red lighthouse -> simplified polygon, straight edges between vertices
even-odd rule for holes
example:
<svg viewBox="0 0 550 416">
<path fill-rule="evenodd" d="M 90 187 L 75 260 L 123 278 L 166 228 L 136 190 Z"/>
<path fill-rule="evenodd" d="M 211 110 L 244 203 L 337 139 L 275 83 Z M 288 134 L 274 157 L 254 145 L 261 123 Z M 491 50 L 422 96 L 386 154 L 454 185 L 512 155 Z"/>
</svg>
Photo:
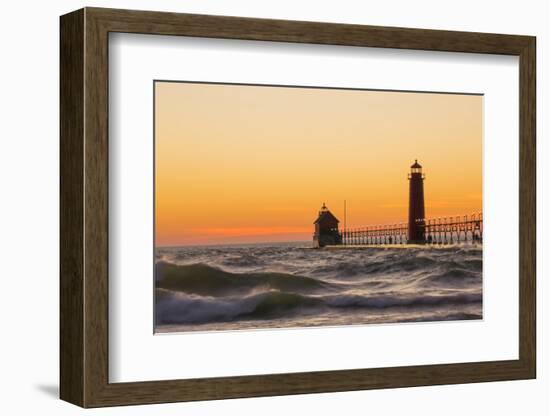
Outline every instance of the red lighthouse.
<svg viewBox="0 0 550 416">
<path fill-rule="evenodd" d="M 422 172 L 422 167 L 415 159 L 415 163 L 411 166 L 411 170 L 408 176 L 409 182 L 409 207 L 408 230 L 408 243 L 417 244 L 422 244 L 426 242 L 425 237 L 424 223 L 425 215 L 423 182 L 425 178 Z"/>
</svg>

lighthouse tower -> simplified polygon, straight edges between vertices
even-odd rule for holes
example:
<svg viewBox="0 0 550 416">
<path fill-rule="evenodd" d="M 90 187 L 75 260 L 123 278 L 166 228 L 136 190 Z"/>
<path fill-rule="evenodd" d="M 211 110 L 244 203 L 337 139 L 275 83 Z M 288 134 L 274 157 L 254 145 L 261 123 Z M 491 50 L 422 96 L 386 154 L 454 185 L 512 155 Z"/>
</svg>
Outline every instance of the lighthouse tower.
<svg viewBox="0 0 550 416">
<path fill-rule="evenodd" d="M 411 166 L 411 170 L 408 176 L 409 182 L 409 207 L 408 230 L 408 243 L 413 244 L 422 244 L 426 242 L 425 238 L 424 223 L 425 213 L 423 180 L 424 182 L 425 177 L 422 172 L 422 167 L 415 159 L 415 163 Z"/>
</svg>

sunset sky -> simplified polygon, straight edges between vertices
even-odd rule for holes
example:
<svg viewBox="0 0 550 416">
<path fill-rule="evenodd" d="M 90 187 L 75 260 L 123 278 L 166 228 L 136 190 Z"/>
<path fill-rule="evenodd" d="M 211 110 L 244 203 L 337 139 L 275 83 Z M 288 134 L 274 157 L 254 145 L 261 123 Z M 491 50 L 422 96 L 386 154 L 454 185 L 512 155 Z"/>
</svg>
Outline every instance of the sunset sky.
<svg viewBox="0 0 550 416">
<path fill-rule="evenodd" d="M 156 246 L 163 246 L 311 240 L 314 221 L 323 202 L 343 222 L 343 201 L 347 199 L 347 225 L 353 227 L 407 221 L 409 166 L 417 159 L 424 169 L 426 217 L 479 213 L 482 208 L 482 162 L 483 96 L 395 92 L 155 82 L 156 215 Z"/>
</svg>

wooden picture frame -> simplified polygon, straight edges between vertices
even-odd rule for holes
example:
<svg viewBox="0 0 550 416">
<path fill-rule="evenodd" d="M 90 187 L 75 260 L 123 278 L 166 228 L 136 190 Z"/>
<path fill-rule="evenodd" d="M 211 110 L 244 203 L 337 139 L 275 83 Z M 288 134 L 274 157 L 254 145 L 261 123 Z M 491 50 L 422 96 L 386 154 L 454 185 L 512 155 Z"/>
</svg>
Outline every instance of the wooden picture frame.
<svg viewBox="0 0 550 416">
<path fill-rule="evenodd" d="M 337 24 L 93 8 L 86 8 L 62 16 L 60 22 L 61 37 L 60 42 L 61 89 L 60 94 L 61 173 L 60 312 L 60 395 L 62 399 L 83 407 L 92 407 L 312 393 L 536 378 L 535 269 L 536 237 L 535 65 L 536 41 L 534 37 L 524 36 Z M 108 91 L 108 36 L 110 32 L 305 43 L 492 54 L 514 55 L 519 57 L 520 180 L 519 309 L 519 359 L 515 360 L 348 370 L 124 383 L 110 383 L 108 377 Z"/>
</svg>

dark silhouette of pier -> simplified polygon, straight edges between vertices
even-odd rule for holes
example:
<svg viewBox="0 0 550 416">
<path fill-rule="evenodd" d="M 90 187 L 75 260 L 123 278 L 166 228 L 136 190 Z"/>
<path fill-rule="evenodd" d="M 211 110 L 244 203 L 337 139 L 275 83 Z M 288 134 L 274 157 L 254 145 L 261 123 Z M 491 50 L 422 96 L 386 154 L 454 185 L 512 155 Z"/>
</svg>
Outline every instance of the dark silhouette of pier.
<svg viewBox="0 0 550 416">
<path fill-rule="evenodd" d="M 314 247 L 319 247 L 341 245 L 347 246 L 380 245 L 429 244 L 443 245 L 467 242 L 472 243 L 481 243 L 483 239 L 483 220 L 482 213 L 476 213 L 465 215 L 430 218 L 425 218 L 424 195 L 423 183 L 426 177 L 422 172 L 422 167 L 416 159 L 408 176 L 409 184 L 409 199 L 408 222 L 378 225 L 371 225 L 360 227 L 339 229 L 339 220 L 323 205 L 315 222 L 315 232 L 313 236 Z"/>
</svg>

